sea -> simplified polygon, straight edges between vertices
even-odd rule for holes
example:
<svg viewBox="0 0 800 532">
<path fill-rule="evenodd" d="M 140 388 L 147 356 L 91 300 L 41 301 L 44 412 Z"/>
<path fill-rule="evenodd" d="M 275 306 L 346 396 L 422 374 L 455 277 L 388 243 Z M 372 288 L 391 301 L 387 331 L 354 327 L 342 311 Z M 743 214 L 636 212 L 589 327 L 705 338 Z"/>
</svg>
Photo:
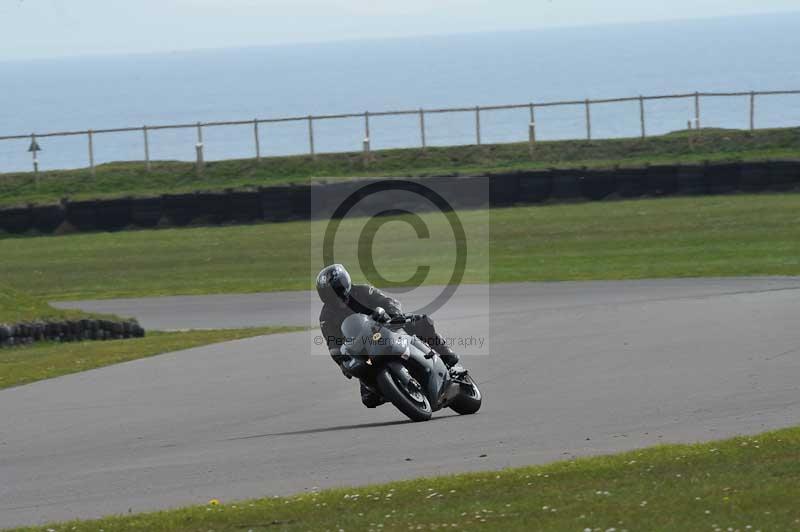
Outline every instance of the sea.
<svg viewBox="0 0 800 532">
<path fill-rule="evenodd" d="M 460 35 L 456 27 L 446 29 L 451 35 L 384 40 L 370 40 L 118 56 L 108 55 L 0 62 L 0 136 L 63 131 L 332 114 L 479 106 L 701 92 L 800 89 L 800 12 L 789 14 Z M 253 125 L 202 128 L 205 160 L 254 157 L 256 151 Z M 316 153 L 360 150 L 366 134 L 364 118 L 314 121 L 314 140 Z M 630 137 L 640 135 L 639 103 L 592 105 L 592 138 Z M 425 115 L 426 142 L 430 147 L 476 143 L 475 112 Z M 422 141 L 418 114 L 395 117 L 370 117 L 371 149 L 420 146 Z M 262 124 L 258 129 L 262 156 L 309 153 L 308 121 Z M 538 140 L 586 138 L 584 106 L 537 108 L 536 131 Z M 89 166 L 87 136 L 39 138 L 41 169 L 63 169 Z M 529 137 L 530 112 L 526 109 L 481 112 L 481 140 L 485 143 L 521 141 Z M 749 97 L 702 98 L 701 127 L 745 128 L 749 126 Z M 648 101 L 646 107 L 647 134 L 660 134 L 683 129 L 694 116 L 693 99 Z M 144 159 L 143 131 L 136 132 L 93 135 L 95 163 Z M 150 155 L 153 160 L 194 160 L 197 137 L 196 129 L 150 131 Z M 758 128 L 800 126 L 800 95 L 757 97 L 755 123 Z M 30 139 L 0 141 L 0 173 L 31 169 Z"/>
</svg>

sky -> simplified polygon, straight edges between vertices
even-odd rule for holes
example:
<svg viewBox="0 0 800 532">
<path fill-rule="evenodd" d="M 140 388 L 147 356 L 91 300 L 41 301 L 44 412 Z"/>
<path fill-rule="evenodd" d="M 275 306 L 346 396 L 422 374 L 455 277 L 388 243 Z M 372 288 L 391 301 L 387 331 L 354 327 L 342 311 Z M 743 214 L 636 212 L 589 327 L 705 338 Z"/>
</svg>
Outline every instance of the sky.
<svg viewBox="0 0 800 532">
<path fill-rule="evenodd" d="M 798 0 L 391 0 L 0 0 L 0 60 L 20 60 L 93 54 L 165 52 L 183 50 L 257 46 L 296 43 L 530 29 L 758 14 L 800 10 Z"/>
</svg>

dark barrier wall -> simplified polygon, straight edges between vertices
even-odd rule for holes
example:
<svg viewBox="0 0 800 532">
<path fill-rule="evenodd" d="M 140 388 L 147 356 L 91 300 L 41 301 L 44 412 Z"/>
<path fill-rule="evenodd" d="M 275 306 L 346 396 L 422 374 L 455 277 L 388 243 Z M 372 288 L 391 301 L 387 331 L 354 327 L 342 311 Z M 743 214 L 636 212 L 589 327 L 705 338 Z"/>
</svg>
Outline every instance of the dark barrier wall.
<svg viewBox="0 0 800 532">
<path fill-rule="evenodd" d="M 429 212 L 438 209 L 437 199 L 443 196 L 453 209 L 471 209 L 490 206 L 490 181 L 488 177 L 480 176 L 461 177 L 457 176 L 438 176 L 430 178 L 416 178 L 389 180 L 375 180 L 353 181 L 330 184 L 315 184 L 310 187 L 308 216 L 312 219 L 327 219 L 345 214 L 349 216 L 372 216 L 387 212 L 407 211 L 412 212 Z M 517 198 L 512 194 L 508 194 L 507 201 L 509 205 Z M 346 213 L 339 210 L 342 206 L 347 206 Z M 413 184 L 411 190 L 405 187 L 409 182 Z M 390 185 L 396 182 L 397 188 Z"/>
<path fill-rule="evenodd" d="M 523 172 L 518 175 L 518 193 L 515 202 L 524 204 L 531 203 L 538 203 L 546 201 L 550 199 L 553 191 L 554 171 L 544 170 L 540 171 Z M 502 180 L 498 181 L 501 185 Z"/>
<path fill-rule="evenodd" d="M 133 224 L 132 209 L 132 200 L 129 198 L 124 198 L 105 201 L 98 201 L 95 206 L 96 212 L 96 223 L 98 229 L 107 231 L 120 230 Z"/>
<path fill-rule="evenodd" d="M 800 189 L 800 161 L 770 161 L 768 162 L 674 165 L 656 165 L 639 168 L 548 170 L 533 170 L 483 176 L 442 176 L 410 179 L 427 186 L 451 200 L 454 208 L 504 207 L 554 201 L 600 200 L 614 198 L 656 197 L 677 194 L 691 195 Z M 62 204 L 0 209 L 0 231 L 13 234 L 82 231 L 111 231 L 129 228 L 143 228 L 267 221 L 276 222 L 326 217 L 348 197 L 376 180 L 369 179 L 325 184 L 278 186 L 247 190 L 166 195 L 156 198 L 131 198 L 85 201 L 66 201 Z M 380 200 L 388 209 L 403 207 L 401 198 L 395 206 L 391 195 Z M 357 204 L 351 214 L 359 214 L 361 206 Z M 418 208 L 423 204 L 416 203 L 404 206 Z M 323 203 L 312 206 L 312 198 Z"/>
<path fill-rule="evenodd" d="M 264 220 L 271 221 L 284 221 L 290 219 L 291 215 L 291 201 L 288 192 L 288 187 L 267 187 L 260 190 L 261 203 Z"/>
<path fill-rule="evenodd" d="M 145 337 L 145 331 L 136 320 L 119 321 L 92 319 L 82 319 L 78 320 L 21 322 L 14 324 L 0 324 L 0 348 L 31 344 L 35 342 L 44 341 L 69 342 L 91 340 L 112 340 Z"/>
<path fill-rule="evenodd" d="M 66 203 L 67 220 L 73 227 L 79 231 L 90 231 L 98 229 L 97 218 L 97 206 L 98 202 L 94 201 L 77 201 Z"/>
<path fill-rule="evenodd" d="M 180 194 L 178 195 L 166 195 L 162 197 L 162 220 L 164 225 L 173 226 L 184 226 L 189 224 L 193 218 L 197 218 L 201 214 L 199 208 L 200 202 L 197 202 L 194 194 Z"/>
<path fill-rule="evenodd" d="M 163 209 L 163 198 L 135 198 L 131 200 L 131 213 L 132 225 L 144 228 L 151 228 L 157 226 L 162 217 Z"/>
<path fill-rule="evenodd" d="M 800 183 L 800 162 L 792 161 L 773 161 L 768 164 L 770 182 L 773 189 L 782 191 L 797 187 Z"/>
<path fill-rule="evenodd" d="M 706 179 L 710 187 L 710 194 L 719 194 L 730 193 L 738 190 L 741 172 L 741 164 L 721 164 L 719 165 L 707 165 L 705 168 Z"/>
<path fill-rule="evenodd" d="M 758 192 L 763 190 L 770 186 L 769 168 L 766 164 L 750 163 L 743 163 L 740 168 L 740 176 L 739 187 L 742 191 L 749 192 Z"/>
<path fill-rule="evenodd" d="M 618 184 L 615 170 L 596 170 L 594 171 L 587 171 L 583 173 L 580 183 L 582 196 L 595 201 L 604 199 L 618 191 Z"/>
<path fill-rule="evenodd" d="M 647 173 L 646 169 L 615 169 L 614 171 L 617 182 L 617 190 L 620 197 L 625 198 L 634 198 L 643 196 L 646 192 L 647 184 Z"/>
<path fill-rule="evenodd" d="M 52 233 L 66 221 L 66 209 L 61 205 L 43 205 L 41 206 L 32 206 L 31 209 L 33 229 L 41 233 Z"/>
<path fill-rule="evenodd" d="M 232 221 L 243 223 L 255 221 L 263 219 L 262 201 L 259 192 L 255 191 L 229 191 L 228 196 L 230 215 Z"/>
<path fill-rule="evenodd" d="M 586 176 L 592 173 L 583 168 L 582 170 L 551 170 L 552 175 L 551 180 L 552 184 L 551 199 L 558 200 L 564 200 L 577 199 L 582 197 L 582 187 L 581 183 L 586 180 Z"/>
<path fill-rule="evenodd" d="M 705 177 L 705 165 L 682 165 L 677 168 L 677 187 L 678 193 L 688 195 L 697 195 L 708 194 L 710 190 Z"/>
<path fill-rule="evenodd" d="M 676 193 L 678 189 L 677 182 L 678 170 L 678 166 L 655 165 L 657 166 L 651 166 L 646 169 L 646 178 L 645 193 L 649 195 L 656 196 L 672 195 Z"/>
<path fill-rule="evenodd" d="M 23 208 L 15 208 L 0 210 L 0 230 L 14 234 L 28 232 L 34 228 L 33 219 L 33 210 L 30 206 Z"/>
</svg>

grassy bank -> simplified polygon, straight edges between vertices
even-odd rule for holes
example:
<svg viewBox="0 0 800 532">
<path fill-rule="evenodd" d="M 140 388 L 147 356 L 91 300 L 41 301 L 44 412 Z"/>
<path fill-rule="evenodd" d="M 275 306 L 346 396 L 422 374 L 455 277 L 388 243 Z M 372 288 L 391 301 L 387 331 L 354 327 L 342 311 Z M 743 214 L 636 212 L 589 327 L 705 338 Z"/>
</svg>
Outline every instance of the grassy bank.
<svg viewBox="0 0 800 532">
<path fill-rule="evenodd" d="M 0 284 L 0 323 L 9 324 L 34 320 L 57 320 L 84 317 L 88 315 L 79 311 L 57 309 L 49 305 L 42 299 L 25 294 Z"/>
<path fill-rule="evenodd" d="M 472 256 L 491 256 L 490 268 L 467 269 L 465 282 L 615 279 L 704 276 L 800 275 L 800 194 L 762 194 L 571 204 L 464 212 L 459 214 L 468 232 Z M 310 233 L 318 234 L 326 227 L 320 223 L 296 222 L 284 224 L 157 230 L 0 240 L 0 278 L 10 285 L 39 296 L 55 299 L 97 298 L 183 294 L 238 293 L 311 288 L 316 267 L 310 263 Z M 441 253 L 440 242 L 450 242 L 452 235 L 444 218 L 425 215 L 433 238 L 420 241 L 406 223 L 383 228 L 376 239 L 374 255 L 380 272 L 389 279 L 408 279 L 422 262 L 432 265 L 428 283 L 446 283 L 452 270 L 452 253 Z M 357 264 L 355 243 L 341 242 L 336 256 L 351 266 Z M 339 234 L 358 234 L 362 225 L 357 221 L 345 221 Z M 357 280 L 365 279 L 355 271 Z"/>
<path fill-rule="evenodd" d="M 243 329 L 190 331 L 182 332 L 151 332 L 145 338 L 100 342 L 87 342 L 63 344 L 38 344 L 34 346 L 0 350 L 0 389 L 12 387 L 73 373 L 170 352 L 206 345 L 262 335 L 301 330 L 303 328 L 277 327 L 263 327 Z"/>
<path fill-rule="evenodd" d="M 178 162 L 156 162 L 151 173 L 146 172 L 143 163 L 112 163 L 99 166 L 94 178 L 87 169 L 42 172 L 38 188 L 31 173 L 0 174 L 0 205 L 56 202 L 65 197 L 92 198 L 143 195 L 264 186 L 323 179 L 343 179 L 364 176 L 410 176 L 457 173 L 464 174 L 553 167 L 610 167 L 614 165 L 633 165 L 711 161 L 783 159 L 800 157 L 800 128 L 759 130 L 752 133 L 735 130 L 703 130 L 701 134 L 681 132 L 644 139 L 620 139 L 588 141 L 555 141 L 538 143 L 532 157 L 526 143 L 435 148 L 382 150 L 373 152 L 370 168 L 364 168 L 362 153 L 320 154 L 315 161 L 307 156 L 277 157 L 265 158 L 259 163 L 254 160 L 232 160 L 209 163 L 202 177 L 196 175 L 193 164 Z"/>
<path fill-rule="evenodd" d="M 217 504 L 171 511 L 25 529 L 32 530 L 117 531 L 208 532 L 287 530 L 365 530 L 380 531 L 433 530 L 545 530 L 552 531 L 695 530 L 724 531 L 797 530 L 800 526 L 800 462 L 796 459 L 800 442 L 800 428 L 707 444 L 663 446 L 617 455 L 562 462 L 546 466 L 418 480 L 354 489 L 341 489 L 290 497 Z"/>
</svg>

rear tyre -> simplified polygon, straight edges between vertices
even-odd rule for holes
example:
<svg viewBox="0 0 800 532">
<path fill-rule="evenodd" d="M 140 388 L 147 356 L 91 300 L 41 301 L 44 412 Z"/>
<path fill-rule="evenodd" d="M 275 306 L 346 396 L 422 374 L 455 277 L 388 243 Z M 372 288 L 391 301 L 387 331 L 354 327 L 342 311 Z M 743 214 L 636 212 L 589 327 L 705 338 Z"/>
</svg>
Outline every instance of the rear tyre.
<svg viewBox="0 0 800 532">
<path fill-rule="evenodd" d="M 482 395 L 476 384 L 470 375 L 463 376 L 463 383 L 460 384 L 461 392 L 448 406 L 460 415 L 468 415 L 475 414 L 481 408 L 482 402 Z"/>
<path fill-rule="evenodd" d="M 390 368 L 385 368 L 377 375 L 376 382 L 377 386 L 382 395 L 404 414 L 415 422 L 428 421 L 432 415 L 432 408 L 419 383 L 408 374 L 408 384 L 404 383 L 404 380 L 394 375 Z"/>
</svg>

